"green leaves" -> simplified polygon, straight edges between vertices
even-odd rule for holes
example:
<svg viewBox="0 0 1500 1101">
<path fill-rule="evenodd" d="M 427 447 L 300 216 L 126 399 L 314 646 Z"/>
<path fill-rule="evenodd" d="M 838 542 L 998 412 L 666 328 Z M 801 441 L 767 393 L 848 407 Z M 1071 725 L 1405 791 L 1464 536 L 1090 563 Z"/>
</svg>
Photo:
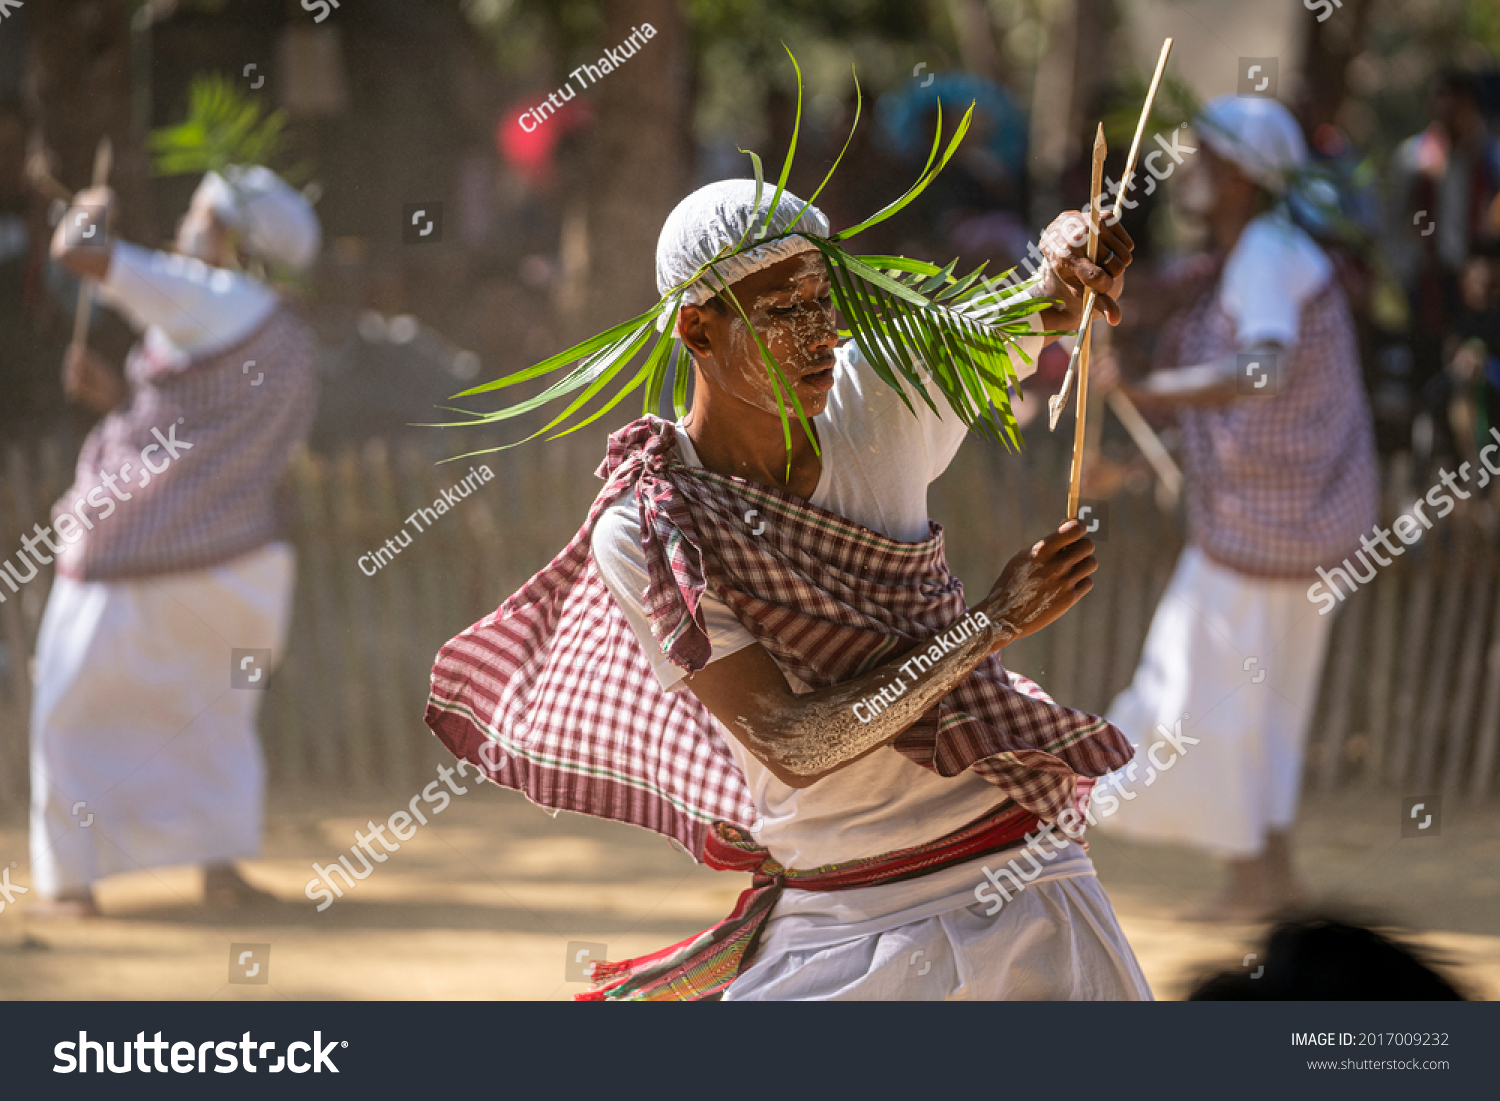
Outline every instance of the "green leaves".
<svg viewBox="0 0 1500 1101">
<path fill-rule="evenodd" d="M 959 280 L 953 276 L 954 263 L 941 270 L 932 264 L 900 257 L 848 255 L 830 241 L 809 237 L 819 249 L 828 268 L 834 301 L 849 325 L 849 332 L 876 373 L 911 406 L 903 381 L 940 417 L 943 413 L 928 390 L 929 381 L 970 430 L 1019 451 L 1021 441 L 1010 407 L 1010 391 L 1019 379 L 1011 355 L 1022 354 L 1014 341 L 1033 332 L 1029 316 L 1045 308 L 1046 301 L 1000 291 L 992 282 L 983 280 L 983 266 Z"/>
<path fill-rule="evenodd" d="M 531 399 L 486 414 L 459 410 L 471 424 L 504 421 L 563 398 L 572 398 L 564 410 L 527 439 L 562 436 L 598 419 L 635 390 L 642 389 L 642 412 L 658 411 L 669 375 L 676 415 L 685 415 L 690 357 L 671 329 L 686 288 L 702 280 L 720 292 L 752 334 L 774 391 L 790 461 L 792 413 L 816 451 L 816 435 L 782 368 L 716 265 L 728 256 L 796 234 L 820 252 L 831 281 L 833 302 L 850 328 L 840 334 L 854 338 L 877 375 L 914 411 L 913 395 L 942 417 L 937 397 L 973 431 L 1018 450 L 1022 441 L 1010 408 L 1010 393 L 1018 378 L 1012 356 L 1021 354 L 1015 340 L 1034 331 L 1028 317 L 1046 307 L 1046 301 L 1024 296 L 1025 283 L 1003 292 L 978 269 L 961 278 L 954 276 L 956 261 L 943 268 L 901 256 L 851 256 L 838 244 L 902 211 L 929 186 L 955 153 L 973 118 L 972 103 L 944 147 L 940 105 L 932 149 L 920 176 L 904 194 L 867 219 L 828 238 L 796 229 L 802 217 L 829 181 L 853 138 L 853 128 L 832 168 L 785 229 L 771 235 L 771 223 L 785 192 L 800 131 L 801 69 L 788 49 L 798 80 L 798 112 L 786 158 L 769 204 L 761 209 L 765 184 L 760 157 L 749 151 L 755 181 L 754 206 L 733 247 L 727 244 L 687 279 L 667 291 L 654 307 L 534 366 L 455 395 L 466 398 L 566 370 L 564 377 Z M 580 420 L 585 406 L 619 383 L 602 407 Z M 856 79 L 856 127 L 863 99 Z"/>
<path fill-rule="evenodd" d="M 942 108 L 939 99 L 936 114 L 937 119 L 933 146 L 922 174 L 905 194 L 869 218 L 834 235 L 836 241 L 846 240 L 894 215 L 911 203 L 926 189 L 946 165 L 956 151 L 970 124 L 975 106 L 972 102 L 962 118 L 941 158 L 936 160 L 942 133 Z"/>
<path fill-rule="evenodd" d="M 286 113 L 279 110 L 263 116 L 260 104 L 219 73 L 195 77 L 190 85 L 188 117 L 183 123 L 153 130 L 148 141 L 154 156 L 153 168 L 156 175 L 200 174 L 211 170 L 221 172 L 228 164 L 272 164 L 284 150 Z"/>
</svg>

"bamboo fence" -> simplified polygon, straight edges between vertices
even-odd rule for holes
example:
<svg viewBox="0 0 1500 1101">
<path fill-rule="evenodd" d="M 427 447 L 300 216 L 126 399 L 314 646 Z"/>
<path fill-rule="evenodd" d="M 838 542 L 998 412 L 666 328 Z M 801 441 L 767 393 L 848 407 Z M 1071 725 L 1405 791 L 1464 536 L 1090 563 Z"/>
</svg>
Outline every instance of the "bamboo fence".
<svg viewBox="0 0 1500 1101">
<path fill-rule="evenodd" d="M 455 452 L 450 438 L 434 444 L 374 440 L 329 454 L 302 453 L 292 468 L 298 576 L 290 641 L 267 691 L 261 727 L 272 786 L 297 790 L 362 790 L 424 783 L 447 756 L 421 721 L 431 661 L 442 643 L 485 614 L 559 551 L 576 531 L 598 482 L 591 474 L 599 458 L 594 446 L 534 445 L 442 466 L 434 461 Z M 1481 801 L 1496 798 L 1500 780 L 1500 555 L 1475 524 L 1456 513 L 1338 608 L 1307 755 L 1307 787 L 1313 792 L 1361 785 Z M 1182 545 L 1180 521 L 1159 509 L 1151 495 L 1123 493 L 1112 499 L 1094 592 L 1054 626 L 1006 650 L 1006 662 L 1072 706 L 1100 713 L 1131 679 L 1151 617 Z M 975 600 L 988 589 L 1009 556 L 1057 524 L 1066 498 L 1068 455 L 1065 444 L 1038 431 L 1021 459 L 971 440 L 931 492 L 931 511 L 946 527 L 949 561 Z M 0 604 L 0 806 L 19 808 L 26 798 L 31 653 L 51 577 L 45 573 Z M 60 437 L 0 454 L 0 557 L 10 557 L 68 484 L 70 447 Z M 471 462 L 488 464 L 495 476 L 418 534 L 405 519 L 465 477 Z M 412 543 L 371 577 L 359 568 L 359 559 L 405 529 Z"/>
</svg>

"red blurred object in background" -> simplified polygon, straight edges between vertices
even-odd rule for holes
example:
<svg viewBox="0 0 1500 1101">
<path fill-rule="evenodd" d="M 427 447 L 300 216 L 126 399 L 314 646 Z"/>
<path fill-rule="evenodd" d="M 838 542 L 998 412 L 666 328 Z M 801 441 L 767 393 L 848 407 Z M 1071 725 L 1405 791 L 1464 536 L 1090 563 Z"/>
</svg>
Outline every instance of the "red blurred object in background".
<svg viewBox="0 0 1500 1101">
<path fill-rule="evenodd" d="M 1030 386 L 1039 388 L 1045 392 L 1053 392 L 1059 388 L 1065 374 L 1071 352 L 1057 340 L 1045 346 L 1037 358 L 1036 371 Z"/>
<path fill-rule="evenodd" d="M 507 109 L 496 129 L 496 147 L 502 159 L 532 185 L 545 185 L 551 182 L 555 169 L 553 154 L 557 145 L 568 132 L 590 125 L 594 119 L 593 107 L 586 101 L 577 100 L 566 103 L 528 132 L 521 124 L 521 119 L 535 103 L 519 100 Z"/>
</svg>

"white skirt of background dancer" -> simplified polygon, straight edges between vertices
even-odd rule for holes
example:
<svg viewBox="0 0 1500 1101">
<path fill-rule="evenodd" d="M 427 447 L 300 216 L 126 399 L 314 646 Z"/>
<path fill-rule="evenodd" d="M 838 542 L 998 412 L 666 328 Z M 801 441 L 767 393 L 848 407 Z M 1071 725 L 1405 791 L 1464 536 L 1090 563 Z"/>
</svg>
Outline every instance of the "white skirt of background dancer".
<svg viewBox="0 0 1500 1101">
<path fill-rule="evenodd" d="M 1304 753 L 1332 619 L 1306 598 L 1306 580 L 1263 580 L 1215 564 L 1198 547 L 1187 547 L 1157 608 L 1132 684 L 1112 703 L 1107 716 L 1137 747 L 1134 772 L 1118 771 L 1096 787 L 1093 812 L 1101 830 L 1133 840 L 1188 844 L 1227 858 L 1247 858 L 1262 851 L 1268 831 L 1285 830 L 1295 819 Z M 1158 732 L 1158 723 L 1174 731 L 1180 752 Z"/>
<path fill-rule="evenodd" d="M 122 582 L 77 582 L 59 576 L 50 593 L 37 644 L 31 751 L 31 878 L 44 896 L 75 892 L 110 874 L 163 865 L 218 862 L 254 854 L 261 847 L 264 767 L 255 727 L 263 691 L 231 688 L 232 649 L 268 649 L 279 659 L 286 637 L 294 576 L 294 554 L 289 545 L 277 542 L 210 569 Z"/>
</svg>

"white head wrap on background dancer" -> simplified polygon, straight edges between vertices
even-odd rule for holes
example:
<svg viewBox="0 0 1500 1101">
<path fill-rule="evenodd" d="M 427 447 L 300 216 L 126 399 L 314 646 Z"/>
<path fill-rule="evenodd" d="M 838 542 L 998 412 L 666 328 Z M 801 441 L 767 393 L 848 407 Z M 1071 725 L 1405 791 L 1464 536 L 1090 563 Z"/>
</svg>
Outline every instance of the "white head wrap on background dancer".
<svg viewBox="0 0 1500 1101">
<path fill-rule="evenodd" d="M 1277 194 L 1285 193 L 1291 182 L 1290 177 L 1307 162 L 1307 147 L 1300 128 L 1290 111 L 1278 101 L 1258 96 L 1224 95 L 1209 101 L 1194 121 L 1194 130 L 1215 154 L 1234 163 L 1253 182 Z"/>
<path fill-rule="evenodd" d="M 656 280 L 659 293 L 664 295 L 688 279 L 719 252 L 740 242 L 751 243 L 745 227 L 760 223 L 775 194 L 775 186 L 763 185 L 760 206 L 755 206 L 756 183 L 753 179 L 724 180 L 701 187 L 682 200 L 667 218 L 659 236 L 656 251 Z M 815 246 L 798 233 L 729 255 L 715 264 L 726 286 Z M 683 290 L 676 303 L 657 320 L 657 331 L 674 331 L 680 304 L 701 305 L 725 288 L 709 272 Z M 783 191 L 766 233 L 767 238 L 788 232 L 805 202 L 788 191 Z M 830 235 L 830 222 L 817 207 L 808 206 L 795 227 L 824 238 Z"/>
<path fill-rule="evenodd" d="M 316 256 L 321 242 L 321 229 L 311 203 L 302 193 L 266 167 L 230 165 L 223 174 L 211 171 L 205 175 L 193 197 L 194 204 L 205 203 L 225 225 L 241 234 L 244 247 L 253 255 L 270 263 L 297 271 L 305 270 Z"/>
</svg>

